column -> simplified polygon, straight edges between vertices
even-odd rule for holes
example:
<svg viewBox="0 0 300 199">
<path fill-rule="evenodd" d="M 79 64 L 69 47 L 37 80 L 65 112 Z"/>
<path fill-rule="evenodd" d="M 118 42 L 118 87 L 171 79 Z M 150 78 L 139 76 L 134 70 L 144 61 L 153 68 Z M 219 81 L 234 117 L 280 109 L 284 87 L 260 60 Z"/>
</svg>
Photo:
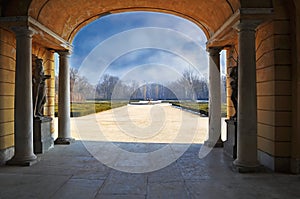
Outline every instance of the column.
<svg viewBox="0 0 300 199">
<path fill-rule="evenodd" d="M 256 60 L 255 37 L 255 31 L 257 24 L 251 21 L 242 21 L 237 27 L 238 32 L 239 50 L 239 58 L 238 81 L 238 105 L 237 128 L 237 158 L 234 162 L 234 165 L 239 172 L 252 172 L 256 171 L 259 167 L 259 163 L 257 157 L 257 107 L 256 84 Z"/>
<path fill-rule="evenodd" d="M 223 143 L 221 139 L 221 92 L 220 69 L 220 53 L 221 49 L 213 47 L 208 49 L 209 53 L 209 129 L 208 138 L 205 142 L 204 144 L 209 147 L 223 147 Z"/>
<path fill-rule="evenodd" d="M 69 63 L 69 55 L 70 55 L 69 51 L 60 51 L 59 53 L 58 51 L 59 57 L 59 86 L 58 107 L 58 137 L 55 141 L 55 144 L 69 144 L 75 140 L 71 138 L 70 125 L 70 84 Z"/>
<path fill-rule="evenodd" d="M 34 34 L 33 30 L 32 30 L 27 27 L 15 27 L 11 30 L 13 30 L 16 36 L 16 60 L 15 83 L 15 108 L 14 115 L 15 125 L 14 123 L 15 132 L 14 136 L 15 142 L 15 153 L 13 158 L 6 163 L 12 165 L 30 166 L 36 162 L 37 158 L 33 151 L 33 116 L 32 93 L 32 35 Z"/>
</svg>

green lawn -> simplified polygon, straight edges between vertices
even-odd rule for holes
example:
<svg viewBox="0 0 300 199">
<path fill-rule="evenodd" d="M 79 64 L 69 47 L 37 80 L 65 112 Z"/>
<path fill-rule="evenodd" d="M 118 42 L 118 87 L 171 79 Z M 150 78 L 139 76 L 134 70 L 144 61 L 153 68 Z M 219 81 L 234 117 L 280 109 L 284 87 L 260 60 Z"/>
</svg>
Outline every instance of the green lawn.
<svg viewBox="0 0 300 199">
<path fill-rule="evenodd" d="M 72 102 L 71 105 L 71 117 L 78 117 L 94 113 L 96 113 L 119 107 L 124 106 L 128 104 L 128 102 L 122 101 L 115 102 L 111 103 L 110 101 L 87 101 L 85 102 Z M 177 106 L 197 112 L 199 112 L 204 115 L 208 116 L 208 103 L 206 102 L 198 102 L 185 101 L 181 102 L 172 102 L 171 101 L 172 105 Z M 227 111 L 227 109 L 226 104 L 222 104 L 221 111 L 222 113 L 222 117 L 226 117 Z M 55 110 L 55 116 L 57 116 L 58 108 L 57 104 L 56 103 Z"/>
<path fill-rule="evenodd" d="M 85 102 L 72 102 L 71 105 L 71 117 L 78 117 L 94 113 L 96 113 L 123 106 L 127 105 L 128 102 L 118 101 L 120 102 L 115 102 L 111 103 L 110 101 L 87 101 Z M 58 113 L 58 106 L 56 103 L 55 110 L 55 114 L 57 117 Z"/>
</svg>

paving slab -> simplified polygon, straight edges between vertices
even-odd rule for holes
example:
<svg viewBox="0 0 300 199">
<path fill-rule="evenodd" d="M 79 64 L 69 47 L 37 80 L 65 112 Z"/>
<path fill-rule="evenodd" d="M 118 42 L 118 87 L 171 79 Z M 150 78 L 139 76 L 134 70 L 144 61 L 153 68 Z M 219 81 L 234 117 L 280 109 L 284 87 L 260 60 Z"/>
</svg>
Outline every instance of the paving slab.
<svg viewBox="0 0 300 199">
<path fill-rule="evenodd" d="M 176 163 L 174 163 L 165 168 L 152 172 L 148 173 L 148 182 L 151 183 L 158 183 L 175 182 L 181 181 L 183 182 L 184 180 L 182 176 L 181 171 Z"/>
<path fill-rule="evenodd" d="M 110 174 L 107 179 L 106 179 L 102 189 L 100 191 L 101 194 L 128 195 L 128 194 L 133 195 L 146 195 L 147 185 L 147 176 L 144 174 L 137 174 L 121 172 L 121 171 L 112 170 Z"/>
<path fill-rule="evenodd" d="M 51 198 L 56 199 L 56 198 L 63 199 L 68 199 L 72 198 L 73 199 L 79 198 L 86 199 L 94 199 L 98 192 L 104 181 L 102 180 L 79 179 L 70 179 L 70 180 L 66 182 L 63 186 L 61 186 L 59 190 L 56 192 L 54 194 Z"/>
<path fill-rule="evenodd" d="M 95 199 L 146 199 L 146 196 L 144 195 L 130 195 L 126 194 L 124 195 L 118 195 L 114 194 L 110 195 L 104 194 L 98 194 Z"/>
<path fill-rule="evenodd" d="M 184 182 L 170 182 L 168 183 L 149 183 L 148 188 L 148 193 L 147 198 L 152 199 L 167 199 L 165 198 L 179 199 L 190 198 L 188 193 L 185 187 Z"/>
<path fill-rule="evenodd" d="M 21 174 L 6 174 L 0 173 L 0 198 L 7 199 L 26 199 L 37 198 L 35 199 L 44 198 L 48 198 L 54 193 L 69 180 L 70 176 L 59 176 L 43 175 Z"/>
</svg>

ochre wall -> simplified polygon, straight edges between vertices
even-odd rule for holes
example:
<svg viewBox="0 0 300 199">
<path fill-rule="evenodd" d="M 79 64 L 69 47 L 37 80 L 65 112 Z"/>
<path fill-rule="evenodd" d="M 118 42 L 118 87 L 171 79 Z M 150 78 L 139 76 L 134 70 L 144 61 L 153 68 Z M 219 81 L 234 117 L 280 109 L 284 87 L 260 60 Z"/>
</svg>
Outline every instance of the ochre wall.
<svg viewBox="0 0 300 199">
<path fill-rule="evenodd" d="M 292 113 L 291 66 L 291 46 L 290 39 L 291 35 L 289 13 L 285 2 L 278 0 L 274 0 L 275 19 L 273 21 L 266 23 L 259 27 L 257 34 L 256 47 L 257 45 L 257 94 L 258 116 L 258 150 L 264 152 L 259 154 L 260 162 L 277 171 L 289 171 L 290 157 L 292 121 Z"/>
<path fill-rule="evenodd" d="M 14 145 L 14 94 L 15 72 L 15 60 L 16 52 L 15 48 L 16 44 L 15 38 L 13 34 L 5 30 L 0 28 L 0 152 L 7 153 L 6 151 Z M 4 157 L 0 154 L 0 162 L 4 161 L 8 158 L 14 154 L 10 153 L 8 156 Z"/>
<path fill-rule="evenodd" d="M 236 61 L 238 58 L 237 53 L 238 49 L 238 45 L 237 44 L 226 49 L 226 62 L 227 68 L 226 80 L 227 98 L 227 118 L 229 118 L 235 114 L 235 110 L 231 99 L 232 90 L 230 84 L 232 80 L 229 76 L 230 73 L 233 67 L 237 66 L 237 62 Z"/>
</svg>

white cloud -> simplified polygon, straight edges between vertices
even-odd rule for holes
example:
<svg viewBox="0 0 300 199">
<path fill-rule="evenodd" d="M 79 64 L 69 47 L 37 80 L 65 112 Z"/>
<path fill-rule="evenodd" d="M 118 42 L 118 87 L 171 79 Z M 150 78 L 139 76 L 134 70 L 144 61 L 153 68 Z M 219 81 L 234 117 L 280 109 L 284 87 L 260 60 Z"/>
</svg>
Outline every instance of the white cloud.
<svg viewBox="0 0 300 199">
<path fill-rule="evenodd" d="M 136 12 L 139 13 L 143 13 L 143 25 L 146 26 L 169 28 L 177 31 L 181 32 L 187 36 L 200 43 L 200 44 L 204 44 L 207 40 L 206 36 L 205 35 L 201 29 L 197 25 L 190 21 L 186 19 L 173 15 L 161 13 L 154 13 L 140 12 Z M 139 15 L 135 15 L 138 19 Z"/>
<path fill-rule="evenodd" d="M 201 73 L 206 73 L 207 69 L 207 54 L 199 44 L 179 32 L 170 29 L 156 28 L 148 27 L 150 28 L 141 28 L 129 30 L 113 36 L 100 44 L 88 55 L 82 64 L 79 71 L 82 75 L 87 77 L 92 83 L 96 83 L 100 77 L 115 60 L 133 51 L 151 48 L 152 49 L 157 49 L 160 51 L 167 51 L 171 56 L 167 56 L 166 53 L 155 53 L 151 56 L 145 58 L 145 64 L 150 64 L 155 61 L 156 64 L 168 65 L 172 64 L 173 67 L 178 68 L 182 68 L 182 61 L 188 63 L 188 65 L 196 67 Z M 138 55 L 132 55 L 126 59 L 136 60 Z"/>
<path fill-rule="evenodd" d="M 120 77 L 121 80 L 125 82 L 130 82 L 134 80 L 140 84 L 149 83 L 156 83 L 165 84 L 172 81 L 176 80 L 181 77 L 181 74 L 175 69 L 172 66 L 159 64 L 144 64 L 146 65 L 141 65 L 134 67 L 129 70 L 125 71 L 124 72 Z"/>
</svg>

